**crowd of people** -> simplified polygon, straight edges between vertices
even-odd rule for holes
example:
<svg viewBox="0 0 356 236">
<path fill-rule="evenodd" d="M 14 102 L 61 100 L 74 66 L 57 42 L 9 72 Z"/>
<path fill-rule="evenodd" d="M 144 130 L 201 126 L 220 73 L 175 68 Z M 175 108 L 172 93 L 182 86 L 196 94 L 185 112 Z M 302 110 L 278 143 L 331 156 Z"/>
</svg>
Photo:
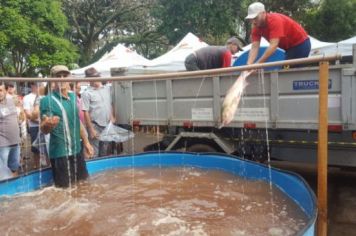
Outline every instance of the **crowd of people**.
<svg viewBox="0 0 356 236">
<path fill-rule="evenodd" d="M 65 65 L 57 65 L 51 68 L 50 77 L 56 78 L 56 82 L 42 83 L 33 82 L 29 83 L 31 89 L 29 93 L 22 97 L 17 95 L 15 83 L 0 83 L 0 173 L 11 173 L 10 177 L 18 175 L 21 170 L 21 162 L 25 162 L 21 156 L 25 158 L 27 149 L 31 149 L 32 170 L 51 165 L 55 184 L 59 187 L 67 187 L 75 181 L 85 179 L 88 175 L 85 162 L 87 158 L 106 156 L 112 154 L 112 142 L 99 141 L 99 135 L 110 122 L 115 124 L 115 117 L 112 102 L 111 86 L 106 86 L 97 81 L 90 82 L 90 86 L 81 93 L 80 83 L 60 82 L 60 79 L 70 76 L 70 70 Z M 101 77 L 94 67 L 85 70 L 86 77 Z M 21 155 L 23 151 L 25 155 Z"/>
</svg>

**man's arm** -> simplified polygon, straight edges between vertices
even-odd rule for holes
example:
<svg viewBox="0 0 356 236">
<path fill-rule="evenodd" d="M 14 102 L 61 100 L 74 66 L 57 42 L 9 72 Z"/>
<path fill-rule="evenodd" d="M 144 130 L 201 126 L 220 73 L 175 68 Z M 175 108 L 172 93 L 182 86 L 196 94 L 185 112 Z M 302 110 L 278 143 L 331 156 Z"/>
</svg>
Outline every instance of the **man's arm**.
<svg viewBox="0 0 356 236">
<path fill-rule="evenodd" d="M 112 104 L 111 108 L 111 112 L 110 119 L 111 123 L 113 123 L 113 125 L 116 121 L 115 110 L 113 104 Z"/>
<path fill-rule="evenodd" d="M 80 122 L 80 136 L 83 142 L 83 144 L 85 144 L 89 143 L 89 141 L 86 134 L 84 125 L 83 125 L 81 121 Z"/>
<path fill-rule="evenodd" d="M 97 135 L 96 131 L 93 126 L 91 118 L 89 112 L 85 110 L 83 110 L 84 114 L 85 121 L 87 128 L 90 138 L 95 138 Z"/>
<path fill-rule="evenodd" d="M 34 108 L 35 109 L 31 112 L 30 110 L 26 109 L 24 109 L 24 112 L 27 120 L 30 120 L 34 122 L 37 122 L 39 117 L 39 110 Z"/>
<path fill-rule="evenodd" d="M 34 112 L 36 111 L 31 111 L 31 106 L 34 105 L 32 101 L 30 101 L 30 97 L 28 97 L 28 95 L 24 97 L 23 103 L 23 107 L 26 117 L 27 120 L 30 120 L 34 122 L 39 121 L 37 120 L 38 118 L 38 113 Z"/>
<path fill-rule="evenodd" d="M 279 42 L 279 38 L 274 38 L 270 40 L 270 44 L 269 46 L 261 57 L 256 63 L 262 63 L 266 61 L 277 49 Z"/>
<path fill-rule="evenodd" d="M 31 112 L 29 110 L 25 109 L 24 108 L 25 115 L 27 120 L 33 120 L 31 119 L 32 117 Z"/>
<path fill-rule="evenodd" d="M 39 108 L 39 113 L 41 114 L 40 129 L 44 134 L 47 134 L 51 132 L 58 124 L 60 120 L 61 119 L 57 116 L 53 116 L 50 110 L 49 104 L 47 102 L 46 98 L 44 98 L 40 101 Z"/>
<path fill-rule="evenodd" d="M 116 121 L 117 117 L 115 115 L 115 105 L 112 98 L 113 98 L 115 97 L 115 93 L 113 88 L 111 85 L 110 89 L 111 99 L 110 104 L 111 102 L 111 110 L 110 121 L 114 124 Z"/>
<path fill-rule="evenodd" d="M 247 65 L 253 64 L 257 57 L 259 50 L 260 45 L 260 41 L 255 41 L 254 43 L 253 41 L 251 48 L 249 52 L 249 56 L 247 61 Z"/>
<path fill-rule="evenodd" d="M 81 121 L 80 124 L 80 135 L 83 143 L 83 147 L 84 147 L 86 152 L 84 152 L 87 158 L 88 157 L 92 157 L 94 153 L 94 150 L 88 139 L 87 135 L 86 134 L 84 125 L 83 125 Z"/>
<path fill-rule="evenodd" d="M 82 96 L 81 103 L 82 101 L 82 110 L 84 114 L 84 118 L 88 133 L 90 138 L 93 138 L 97 136 L 96 131 L 93 126 L 92 121 L 92 120 L 89 113 L 90 105 L 90 95 L 87 91 L 83 93 Z"/>
</svg>

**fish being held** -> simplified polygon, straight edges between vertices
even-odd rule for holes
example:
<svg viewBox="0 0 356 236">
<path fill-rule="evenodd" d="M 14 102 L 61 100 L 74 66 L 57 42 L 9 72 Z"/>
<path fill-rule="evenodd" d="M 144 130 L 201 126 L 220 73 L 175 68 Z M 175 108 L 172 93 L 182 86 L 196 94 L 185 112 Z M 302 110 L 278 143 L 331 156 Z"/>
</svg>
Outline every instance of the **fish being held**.
<svg viewBox="0 0 356 236">
<path fill-rule="evenodd" d="M 243 71 L 232 86 L 230 88 L 227 92 L 222 106 L 221 115 L 221 124 L 219 128 L 221 128 L 224 126 L 229 124 L 232 120 L 236 111 L 242 95 L 245 88 L 248 84 L 245 80 L 252 72 L 253 71 Z"/>
</svg>

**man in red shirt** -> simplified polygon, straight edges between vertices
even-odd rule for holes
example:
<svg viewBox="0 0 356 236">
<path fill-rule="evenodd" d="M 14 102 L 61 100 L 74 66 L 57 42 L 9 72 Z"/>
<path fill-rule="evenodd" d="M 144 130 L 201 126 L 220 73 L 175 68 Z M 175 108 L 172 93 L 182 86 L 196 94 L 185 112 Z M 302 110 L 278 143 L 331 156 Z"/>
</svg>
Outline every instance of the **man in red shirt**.
<svg viewBox="0 0 356 236">
<path fill-rule="evenodd" d="M 308 57 L 310 52 L 311 46 L 309 37 L 303 27 L 292 19 L 282 14 L 276 13 L 267 13 L 263 4 L 259 2 L 256 2 L 249 5 L 246 19 L 250 20 L 253 26 L 251 34 L 252 45 L 247 63 L 248 64 L 254 63 L 258 54 L 261 37 L 263 37 L 271 43 L 264 53 L 255 63 L 264 63 L 276 50 L 278 46 L 286 51 L 286 60 L 291 59 Z"/>
<path fill-rule="evenodd" d="M 232 55 L 242 49 L 242 45 L 240 41 L 235 37 L 231 37 L 227 42 L 226 46 L 209 46 L 201 48 L 187 56 L 185 60 L 185 66 L 188 71 L 202 70 L 209 69 L 213 69 L 227 67 L 231 67 L 231 61 Z"/>
</svg>

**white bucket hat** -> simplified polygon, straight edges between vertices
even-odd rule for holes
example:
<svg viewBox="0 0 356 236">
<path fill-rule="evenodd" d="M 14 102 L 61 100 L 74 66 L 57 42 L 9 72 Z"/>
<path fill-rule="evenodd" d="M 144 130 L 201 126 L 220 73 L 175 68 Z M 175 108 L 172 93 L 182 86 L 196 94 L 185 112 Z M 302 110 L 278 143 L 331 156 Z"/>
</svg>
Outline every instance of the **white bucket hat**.
<svg viewBox="0 0 356 236">
<path fill-rule="evenodd" d="M 244 18 L 247 19 L 254 19 L 259 13 L 264 12 L 265 12 L 265 8 L 264 4 L 263 4 L 259 2 L 255 2 L 255 3 L 250 4 L 248 8 L 248 15 Z"/>
</svg>

